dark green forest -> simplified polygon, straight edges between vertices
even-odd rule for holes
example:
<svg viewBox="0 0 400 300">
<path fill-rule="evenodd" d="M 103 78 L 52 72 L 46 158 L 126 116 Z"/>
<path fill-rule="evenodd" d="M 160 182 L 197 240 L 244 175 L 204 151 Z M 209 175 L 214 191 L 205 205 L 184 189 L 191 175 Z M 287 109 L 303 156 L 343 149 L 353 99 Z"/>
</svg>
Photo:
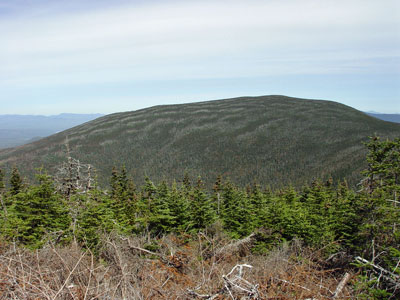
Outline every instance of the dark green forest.
<svg viewBox="0 0 400 300">
<path fill-rule="evenodd" d="M 141 235 L 147 238 L 146 249 L 153 252 L 158 250 L 157 238 L 164 235 L 173 234 L 189 240 L 194 238 L 200 233 L 210 237 L 223 232 L 231 239 L 238 240 L 251 236 L 254 241 L 251 245 L 251 252 L 264 256 L 283 243 L 298 240 L 306 248 L 319 250 L 330 266 L 339 269 L 359 269 L 357 287 L 360 297 L 382 299 L 400 297 L 400 198 L 400 138 L 390 140 L 373 137 L 365 145 L 367 151 L 366 160 L 367 167 L 362 173 L 362 180 L 354 190 L 345 180 L 336 182 L 332 179 L 316 180 L 300 189 L 289 186 L 274 190 L 265 185 L 250 183 L 244 186 L 237 186 L 219 175 L 211 187 L 205 186 L 201 178 L 185 174 L 171 182 L 161 181 L 156 183 L 147 177 L 140 186 L 129 177 L 128 171 L 123 165 L 114 167 L 110 172 L 108 190 L 99 187 L 89 166 L 76 164 L 72 157 L 61 167 L 63 175 L 56 178 L 48 175 L 44 169 L 37 169 L 36 183 L 31 184 L 24 180 L 16 167 L 8 174 L 0 173 L 1 206 L 0 231 L 3 242 L 16 243 L 30 249 L 44 248 L 50 243 L 64 245 L 75 242 L 94 253 L 100 254 L 104 245 L 102 235 L 113 232 L 123 236 Z M 375 274 L 372 264 L 382 268 L 389 273 Z M 354 257 L 360 257 L 368 262 L 356 261 Z M 340 259 L 331 259 L 340 255 Z"/>
<path fill-rule="evenodd" d="M 179 180 L 186 173 L 194 180 L 200 174 L 206 186 L 210 187 L 219 175 L 237 185 L 244 186 L 253 182 L 264 183 L 275 189 L 291 185 L 297 188 L 318 178 L 326 180 L 331 176 L 336 180 L 346 179 L 351 186 L 357 184 L 361 178 L 360 173 L 366 166 L 365 160 L 366 150 L 361 143 L 367 141 L 369 136 L 376 135 L 391 139 L 400 136 L 400 125 L 376 119 L 351 107 L 331 101 L 301 99 L 275 95 L 276 96 L 245 97 L 185 104 L 157 106 L 135 111 L 111 114 L 21 147 L 0 150 L 0 168 L 9 172 L 15 165 L 23 177 L 33 178 L 37 168 L 43 167 L 51 174 L 56 173 L 58 165 L 67 160 L 68 153 L 76 159 L 92 165 L 96 169 L 98 183 L 105 189 L 108 184 L 112 166 L 126 167 L 128 173 L 136 183 L 142 183 L 147 176 L 155 182 L 165 181 L 170 185 L 175 180 Z"/>
</svg>

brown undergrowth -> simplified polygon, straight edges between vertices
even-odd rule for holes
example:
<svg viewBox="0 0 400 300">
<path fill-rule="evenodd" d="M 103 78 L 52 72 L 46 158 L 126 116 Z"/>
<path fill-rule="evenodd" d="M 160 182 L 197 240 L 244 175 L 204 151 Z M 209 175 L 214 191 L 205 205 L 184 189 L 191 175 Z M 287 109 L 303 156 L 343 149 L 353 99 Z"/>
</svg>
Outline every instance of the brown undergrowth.
<svg viewBox="0 0 400 300">
<path fill-rule="evenodd" d="M 352 299 L 357 298 L 350 284 L 346 284 L 337 297 L 334 297 L 335 290 L 344 274 L 338 270 L 322 268 L 315 258 L 315 253 L 302 248 L 299 243 L 283 244 L 266 255 L 251 254 L 248 243 L 229 243 L 229 239 L 220 236 L 211 238 L 200 233 L 195 240 L 170 235 L 154 240 L 150 251 L 146 237 L 136 237 L 124 238 L 116 236 L 104 236 L 103 247 L 97 256 L 74 243 L 68 246 L 56 246 L 49 244 L 41 249 L 34 251 L 3 243 L 0 250 L 0 299 L 135 299 L 318 299 Z M 241 289 L 229 284 L 229 274 L 238 263 L 246 266 L 239 275 L 241 283 L 256 289 L 256 293 L 250 294 Z"/>
</svg>

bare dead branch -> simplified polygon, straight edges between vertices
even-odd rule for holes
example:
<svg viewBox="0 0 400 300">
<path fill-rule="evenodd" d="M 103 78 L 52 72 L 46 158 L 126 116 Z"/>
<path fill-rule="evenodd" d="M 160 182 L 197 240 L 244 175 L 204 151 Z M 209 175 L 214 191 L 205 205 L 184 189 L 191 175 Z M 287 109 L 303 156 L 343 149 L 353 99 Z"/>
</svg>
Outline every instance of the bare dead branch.
<svg viewBox="0 0 400 300">
<path fill-rule="evenodd" d="M 342 291 L 344 287 L 347 283 L 350 278 L 350 274 L 346 272 L 344 276 L 338 285 L 334 293 L 333 298 L 334 299 L 336 299 Z"/>
<path fill-rule="evenodd" d="M 53 299 L 57 299 L 57 297 L 62 291 L 65 287 L 69 280 L 71 276 L 74 272 L 75 270 L 79 265 L 84 256 L 85 256 L 86 252 L 84 252 L 80 257 L 78 261 L 73 268 L 69 273 L 63 284 L 57 292 L 53 298 Z"/>
<path fill-rule="evenodd" d="M 400 276 L 395 274 L 394 273 L 387 270 L 378 265 L 374 264 L 371 262 L 365 259 L 358 256 L 354 259 L 359 262 L 372 266 L 373 268 L 372 270 L 387 281 L 389 282 L 397 288 L 400 288 Z"/>
<path fill-rule="evenodd" d="M 220 255 L 225 253 L 228 252 L 237 250 L 240 246 L 250 243 L 252 238 L 255 236 L 255 233 L 253 233 L 248 236 L 242 239 L 236 241 L 232 243 L 226 245 L 221 248 L 217 249 L 215 253 L 216 255 Z"/>
</svg>

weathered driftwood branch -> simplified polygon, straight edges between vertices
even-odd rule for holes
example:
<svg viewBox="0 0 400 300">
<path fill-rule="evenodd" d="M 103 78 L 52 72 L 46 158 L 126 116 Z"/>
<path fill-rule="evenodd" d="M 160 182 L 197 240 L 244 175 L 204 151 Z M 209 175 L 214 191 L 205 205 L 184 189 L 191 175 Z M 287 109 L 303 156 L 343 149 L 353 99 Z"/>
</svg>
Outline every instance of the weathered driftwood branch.
<svg viewBox="0 0 400 300">
<path fill-rule="evenodd" d="M 130 245 L 129 246 L 130 248 L 142 252 L 152 255 L 156 256 L 162 259 L 165 259 L 163 258 L 165 257 L 160 254 L 150 251 L 146 249 Z"/>
<path fill-rule="evenodd" d="M 233 251 L 239 248 L 241 246 L 250 243 L 252 238 L 255 236 L 255 233 L 253 233 L 248 236 L 244 238 L 228 244 L 224 246 L 221 248 L 217 249 L 215 253 L 216 255 L 220 255 L 230 251 Z"/>
<path fill-rule="evenodd" d="M 349 280 L 350 278 L 350 274 L 346 272 L 344 276 L 338 285 L 334 293 L 333 298 L 334 299 L 336 299 L 342 291 L 345 286 Z"/>
<path fill-rule="evenodd" d="M 211 300 L 216 298 L 225 293 L 228 293 L 231 299 L 235 300 L 234 294 L 239 293 L 243 295 L 245 292 L 247 299 L 260 299 L 258 290 L 258 286 L 251 283 L 243 278 L 243 268 L 252 268 L 252 265 L 243 264 L 239 264 L 234 266 L 230 272 L 226 275 L 222 275 L 222 279 L 224 280 L 224 286 L 221 290 L 216 293 L 212 295 L 206 294 L 200 294 L 192 290 L 188 289 L 189 295 L 194 296 L 201 299 L 207 299 Z"/>
<path fill-rule="evenodd" d="M 258 294 L 258 286 L 252 284 L 246 280 L 242 277 L 243 273 L 243 269 L 244 267 L 248 268 L 252 268 L 252 266 L 251 265 L 243 264 L 239 264 L 234 267 L 227 275 L 223 275 L 222 277 L 225 283 L 225 287 L 228 291 L 233 300 L 234 299 L 232 295 L 233 289 L 240 290 L 238 291 L 243 292 L 254 299 L 258 299 L 259 295 Z M 238 271 L 238 275 L 233 275 L 234 271 Z"/>
<path fill-rule="evenodd" d="M 378 265 L 374 264 L 371 262 L 365 259 L 358 256 L 358 257 L 354 258 L 356 259 L 356 261 L 372 266 L 373 268 L 372 270 L 376 273 L 377 273 L 383 278 L 389 282 L 394 285 L 398 288 L 400 288 L 400 276 L 392 272 L 385 269 Z"/>
<path fill-rule="evenodd" d="M 127 241 L 130 249 L 136 250 L 140 252 L 141 252 L 155 256 L 159 258 L 164 262 L 166 262 L 169 260 L 166 257 L 159 253 L 153 252 L 149 250 L 139 247 L 135 246 L 131 244 L 131 240 L 128 238 L 122 238 L 122 240 Z"/>
</svg>

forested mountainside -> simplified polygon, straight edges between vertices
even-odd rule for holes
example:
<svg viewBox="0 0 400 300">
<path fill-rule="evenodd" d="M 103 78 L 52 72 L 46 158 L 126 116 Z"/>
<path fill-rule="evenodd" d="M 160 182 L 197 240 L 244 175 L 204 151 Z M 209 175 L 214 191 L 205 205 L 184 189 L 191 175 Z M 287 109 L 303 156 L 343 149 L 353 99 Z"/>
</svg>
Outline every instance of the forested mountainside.
<svg viewBox="0 0 400 300">
<path fill-rule="evenodd" d="M 400 123 L 400 114 L 387 114 L 373 113 L 367 112 L 367 114 L 374 117 L 382 120 L 396 123 Z"/>
<path fill-rule="evenodd" d="M 2 148 L 13 147 L 29 143 L 39 139 L 73 127 L 92 120 L 102 116 L 101 114 L 79 114 L 62 113 L 62 114 L 49 116 L 39 115 L 0 115 L 0 149 Z"/>
<path fill-rule="evenodd" d="M 254 181 L 266 186 L 277 187 L 289 184 L 299 186 L 316 178 L 326 179 L 331 175 L 335 180 L 346 177 L 352 184 L 359 179 L 360 170 L 365 166 L 364 158 L 366 153 L 362 143 L 375 134 L 385 138 L 400 137 L 400 124 L 389 123 L 371 117 L 350 107 L 335 102 L 300 99 L 281 96 L 256 96 L 177 105 L 157 106 L 142 110 L 111 114 L 24 146 L 0 151 L 0 167 L 9 170 L 15 165 L 25 177 L 33 173 L 35 168 L 44 166 L 50 174 L 54 173 L 57 165 L 66 160 L 68 143 L 70 155 L 84 163 L 91 163 L 97 171 L 99 182 L 104 185 L 110 176 L 112 167 L 124 165 L 135 182 L 141 183 L 146 175 L 156 181 L 182 178 L 186 172 L 191 178 L 201 174 L 207 184 L 214 182 L 219 174 L 237 184 L 246 184 Z"/>
<path fill-rule="evenodd" d="M 372 137 L 366 145 L 368 167 L 362 172 L 363 182 L 355 191 L 344 181 L 334 185 L 332 180 L 325 181 L 315 180 L 298 191 L 289 186 L 275 191 L 251 184 L 242 188 L 220 178 L 214 183 L 212 191 L 206 190 L 200 178 L 193 181 L 186 177 L 183 182 L 169 184 L 165 182 L 155 183 L 148 177 L 142 186 L 135 185 L 124 169 L 114 169 L 107 189 L 102 189 L 92 181 L 88 181 L 77 172 L 78 167 L 71 158 L 66 166 L 64 176 L 55 178 L 48 176 L 43 168 L 37 171 L 36 184 L 24 183 L 16 167 L 8 177 L 0 170 L 0 299 L 160 299 L 231 299 L 235 300 L 290 299 L 400 299 L 400 223 L 400 139 L 388 140 Z"/>
</svg>

